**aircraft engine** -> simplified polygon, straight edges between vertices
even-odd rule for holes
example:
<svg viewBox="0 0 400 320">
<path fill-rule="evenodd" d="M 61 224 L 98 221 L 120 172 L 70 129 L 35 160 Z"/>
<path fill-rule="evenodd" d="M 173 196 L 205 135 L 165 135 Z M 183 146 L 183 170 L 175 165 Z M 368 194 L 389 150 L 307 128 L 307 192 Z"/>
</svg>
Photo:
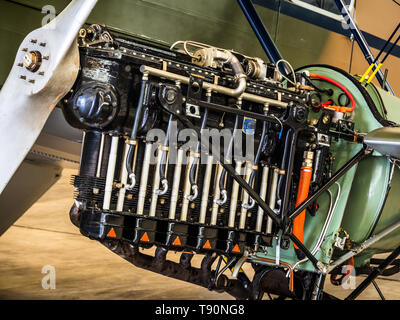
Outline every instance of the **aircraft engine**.
<svg viewBox="0 0 400 320">
<path fill-rule="evenodd" d="M 354 119 L 368 107 L 356 105 L 360 89 L 347 89 L 357 81 L 349 75 L 342 75 L 349 85 L 345 85 L 315 71 L 316 67 L 306 67 L 295 73 L 288 62 L 281 60 L 275 65 L 235 52 L 191 41 L 178 41 L 169 50 L 157 45 L 134 40 L 95 24 L 79 32 L 81 70 L 73 88 L 63 101 L 63 113 L 72 126 L 85 130 L 79 174 L 71 179 L 76 191 L 75 204 L 71 210 L 71 218 L 84 235 L 100 241 L 112 250 L 137 266 L 216 290 L 225 291 L 238 298 L 256 297 L 261 284 L 263 291 L 289 296 L 312 295 L 311 291 L 294 289 L 299 273 L 293 273 L 295 262 L 302 262 L 300 269 L 314 277 L 315 263 L 303 251 L 304 246 L 315 250 L 318 260 L 329 263 L 335 250 L 346 250 L 348 242 L 340 249 L 333 244 L 341 236 L 338 232 L 348 194 L 337 189 L 332 181 L 330 192 L 321 192 L 321 197 L 304 205 L 304 201 L 339 174 L 347 184 L 354 176 L 354 171 L 336 171 L 359 151 L 361 157 L 369 153 L 363 145 L 364 135 L 360 133 L 375 128 L 363 128 Z M 237 279 L 231 279 L 211 268 L 218 256 L 227 268 L 232 268 Z M 252 263 L 258 279 L 258 287 L 239 270 L 245 261 Z M 180 264 L 165 260 L 169 250 L 182 252 Z M 194 254 L 205 254 L 201 268 L 191 267 L 190 262 Z M 139 248 L 148 248 L 156 246 L 155 257 L 140 253 Z M 265 281 L 265 265 L 275 269 L 267 276 L 280 281 Z M 289 215 L 302 205 L 304 209 L 292 220 Z M 329 238 L 329 247 L 321 246 L 321 242 Z"/>
</svg>

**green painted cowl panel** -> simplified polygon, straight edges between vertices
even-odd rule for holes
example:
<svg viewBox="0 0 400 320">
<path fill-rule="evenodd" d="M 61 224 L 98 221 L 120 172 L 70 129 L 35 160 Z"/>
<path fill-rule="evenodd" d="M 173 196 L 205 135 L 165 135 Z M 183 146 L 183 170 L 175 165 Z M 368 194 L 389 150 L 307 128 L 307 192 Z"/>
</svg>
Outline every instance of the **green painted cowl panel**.
<svg viewBox="0 0 400 320">
<path fill-rule="evenodd" d="M 333 245 L 340 226 L 350 233 L 351 240 L 359 242 L 366 239 L 374 228 L 383 202 L 389 175 L 390 164 L 388 159 L 378 154 L 374 155 L 362 161 L 348 172 L 338 181 L 341 186 L 341 191 L 337 206 L 320 250 L 316 254 L 317 260 L 327 263 L 336 256 L 341 256 L 344 252 L 335 252 Z M 338 69 L 325 66 L 310 66 L 300 70 L 305 70 L 331 78 L 342 84 L 351 92 L 356 102 L 356 109 L 353 115 L 356 130 L 366 133 L 383 126 L 385 119 L 379 118 L 383 113 L 379 97 L 374 93 L 379 92 L 370 84 L 368 92 L 359 84 L 357 79 Z M 318 199 L 319 209 L 315 216 L 307 215 L 306 218 L 304 234 L 306 247 L 312 250 L 317 241 L 328 213 L 329 203 L 329 198 L 326 192 Z M 334 168 L 335 172 L 361 149 L 361 145 L 344 141 L 332 142 L 331 150 L 336 159 Z M 394 203 L 393 199 L 389 198 L 385 209 L 375 228 L 376 233 L 400 218 L 399 210 L 400 206 Z M 400 244 L 400 232 L 387 237 L 373 246 L 367 256 L 360 256 L 355 262 L 359 264 L 364 263 L 369 259 L 371 254 L 390 250 L 394 245 Z M 297 261 L 292 245 L 289 250 L 280 250 L 281 260 L 291 265 Z M 398 109 L 393 104 L 391 108 L 392 122 L 400 118 L 400 99 L 393 99 Z M 394 176 L 392 197 L 400 187 L 400 173 Z M 275 246 L 266 255 L 260 254 L 263 258 L 275 259 Z M 309 261 L 298 266 L 302 269 L 315 270 Z M 338 190 L 335 183 L 330 189 L 335 200 Z M 318 85 L 323 88 L 333 87 L 325 82 L 319 82 Z M 333 100 L 337 100 L 341 90 L 335 89 Z M 318 113 L 311 112 L 310 118 L 318 118 Z M 375 106 L 376 110 L 372 112 L 369 105 Z"/>
<path fill-rule="evenodd" d="M 356 178 L 354 182 L 351 194 L 351 203 L 346 210 L 346 219 L 344 219 L 343 226 L 350 234 L 352 240 L 356 242 L 361 242 L 392 225 L 400 219 L 400 203 L 399 199 L 400 189 L 400 170 L 395 169 L 390 192 L 382 212 L 381 211 L 388 180 L 389 178 L 390 164 L 387 158 L 378 155 L 367 160 L 359 166 Z M 371 84 L 365 87 L 365 88 L 383 117 L 396 123 L 400 123 L 400 100 L 387 92 Z M 355 260 L 355 265 L 360 266 L 365 265 L 374 254 L 389 252 L 393 251 L 400 243 L 400 229 L 388 235 L 358 255 Z M 384 111 L 386 108 L 387 114 Z"/>
</svg>

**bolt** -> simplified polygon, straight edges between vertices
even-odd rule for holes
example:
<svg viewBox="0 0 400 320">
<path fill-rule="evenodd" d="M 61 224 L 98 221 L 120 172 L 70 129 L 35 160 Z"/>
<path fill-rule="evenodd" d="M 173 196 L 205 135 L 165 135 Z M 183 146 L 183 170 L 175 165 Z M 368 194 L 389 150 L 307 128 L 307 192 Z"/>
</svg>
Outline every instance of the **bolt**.
<svg viewBox="0 0 400 320">
<path fill-rule="evenodd" d="M 168 90 L 166 94 L 166 98 L 169 103 L 171 103 L 175 100 L 177 95 L 175 90 Z"/>
<path fill-rule="evenodd" d="M 37 42 L 37 40 L 36 39 L 32 39 L 31 42 L 32 43 L 36 44 Z"/>
<path fill-rule="evenodd" d="M 44 72 L 39 72 L 39 75 L 44 76 Z"/>
<path fill-rule="evenodd" d="M 20 78 L 21 79 L 26 80 L 26 76 L 21 75 Z"/>
<path fill-rule="evenodd" d="M 30 52 L 25 54 L 24 58 L 23 59 L 23 64 L 26 68 L 27 69 L 32 72 L 36 72 L 39 68 L 41 63 L 41 56 L 40 52 L 36 51 L 32 51 Z"/>
<path fill-rule="evenodd" d="M 28 83 L 30 83 L 34 84 L 35 82 L 36 81 L 32 79 L 28 81 L 30 82 Z"/>
<path fill-rule="evenodd" d="M 323 118 L 323 123 L 326 124 L 328 123 L 330 119 L 329 115 L 325 115 Z"/>
<path fill-rule="evenodd" d="M 41 41 L 40 46 L 45 47 L 46 45 L 47 44 L 42 42 Z"/>
</svg>

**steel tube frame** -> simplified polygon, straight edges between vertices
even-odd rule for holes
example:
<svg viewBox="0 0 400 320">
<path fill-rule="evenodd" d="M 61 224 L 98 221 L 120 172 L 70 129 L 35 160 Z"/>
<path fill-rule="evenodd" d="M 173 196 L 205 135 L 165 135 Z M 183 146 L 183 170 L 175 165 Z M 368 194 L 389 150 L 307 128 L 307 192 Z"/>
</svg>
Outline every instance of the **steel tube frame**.
<svg viewBox="0 0 400 320">
<path fill-rule="evenodd" d="M 377 267 L 373 270 L 369 276 L 354 290 L 352 292 L 349 296 L 344 299 L 346 300 L 353 300 L 359 296 L 387 267 L 388 266 L 400 255 L 400 246 L 399 246 Z"/>
<path fill-rule="evenodd" d="M 254 119 L 273 123 L 278 124 L 283 124 L 275 117 L 267 116 L 263 114 L 253 112 L 233 107 L 225 106 L 209 102 L 202 101 L 194 99 L 187 99 L 187 102 L 195 104 L 205 108 L 227 113 L 231 113 L 242 116 L 247 117 Z"/>
<path fill-rule="evenodd" d="M 222 153 L 217 151 L 212 145 L 207 146 L 203 145 L 209 149 L 211 153 L 217 157 L 216 159 L 229 174 L 256 202 L 267 214 L 284 232 L 285 230 L 285 225 L 283 225 L 283 220 L 279 218 L 269 206 L 254 190 L 243 178 L 237 175 L 234 167 L 226 162 Z M 370 153 L 364 147 L 340 169 L 335 174 L 326 184 L 310 197 L 301 204 L 288 218 L 290 222 L 310 204 L 316 199 L 349 170 L 357 163 Z M 314 266 L 319 271 L 318 261 L 314 256 L 293 233 L 285 233 L 293 243 L 295 243 L 306 256 Z M 200 136 L 200 132 L 185 115 L 175 113 L 178 119 L 185 125 L 194 130 Z M 213 109 L 217 106 L 218 108 L 223 107 L 218 105 L 196 101 L 200 105 Z M 267 117 L 262 120 L 269 121 L 273 120 L 277 121 L 275 118 Z M 244 111 L 238 109 L 234 111 Z M 167 111 L 171 112 L 173 111 L 169 110 Z M 291 174 L 288 171 L 287 174 Z"/>
<path fill-rule="evenodd" d="M 292 220 L 295 218 L 315 200 L 339 179 L 356 164 L 362 160 L 365 157 L 370 154 L 364 146 L 360 151 L 336 172 L 331 178 L 331 179 L 326 182 L 323 187 L 319 188 L 314 194 L 309 197 L 304 201 L 290 214 L 289 219 Z"/>
<path fill-rule="evenodd" d="M 253 4 L 251 0 L 238 0 L 238 3 L 253 30 L 259 41 L 268 58 L 272 63 L 276 64 L 276 62 L 282 59 L 282 56 L 264 25 L 256 11 Z"/>
<path fill-rule="evenodd" d="M 282 225 L 282 221 L 269 206 L 254 190 L 243 178 L 237 175 L 234 167 L 226 162 L 224 157 L 222 153 L 214 149 L 216 147 L 211 145 L 207 146 L 203 145 L 210 149 L 211 154 L 216 156 L 216 159 L 221 165 L 238 184 L 245 190 L 277 225 L 283 230 L 284 226 Z M 302 243 L 296 236 L 291 233 L 287 234 L 287 235 L 299 248 L 309 259 L 316 269 L 319 270 L 318 265 L 318 260 L 314 256 Z M 184 116 L 180 114 L 176 114 L 177 118 L 181 120 L 183 124 L 192 129 L 195 130 L 198 135 L 200 135 L 200 130 L 196 127 Z"/>
<path fill-rule="evenodd" d="M 369 65 L 374 64 L 374 70 L 377 68 L 375 60 L 373 55 L 366 40 L 349 11 L 345 5 L 342 0 L 335 0 L 337 6 L 343 17 L 349 26 L 350 30 L 364 55 L 365 58 L 369 64 Z M 379 70 L 376 76 L 381 86 L 392 94 L 395 95 L 394 91 L 388 82 L 384 82 L 384 75 L 382 71 L 383 70 Z"/>
</svg>

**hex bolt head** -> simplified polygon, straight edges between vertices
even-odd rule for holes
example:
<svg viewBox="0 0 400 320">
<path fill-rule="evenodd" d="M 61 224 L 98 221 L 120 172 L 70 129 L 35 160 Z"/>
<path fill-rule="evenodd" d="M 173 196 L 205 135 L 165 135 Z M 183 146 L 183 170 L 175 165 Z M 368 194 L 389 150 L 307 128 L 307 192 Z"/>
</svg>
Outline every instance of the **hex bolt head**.
<svg viewBox="0 0 400 320">
<path fill-rule="evenodd" d="M 173 102 L 176 98 L 177 94 L 175 90 L 171 90 L 171 89 L 167 91 L 166 95 L 166 99 L 169 103 Z"/>
</svg>

